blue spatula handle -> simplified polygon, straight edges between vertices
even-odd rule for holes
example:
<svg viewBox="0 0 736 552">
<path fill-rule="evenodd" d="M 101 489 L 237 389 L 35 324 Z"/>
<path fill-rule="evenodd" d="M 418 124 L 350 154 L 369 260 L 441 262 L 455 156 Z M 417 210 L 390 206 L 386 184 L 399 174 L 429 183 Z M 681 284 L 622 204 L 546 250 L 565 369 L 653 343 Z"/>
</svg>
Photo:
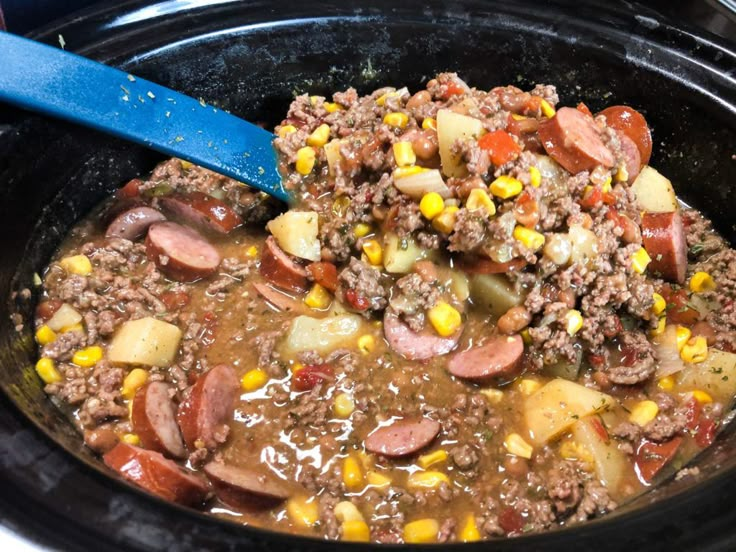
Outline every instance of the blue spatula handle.
<svg viewBox="0 0 736 552">
<path fill-rule="evenodd" d="M 195 163 L 250 185 L 284 201 L 289 200 L 289 194 L 283 187 L 277 167 L 277 156 L 272 144 L 274 136 L 261 128 L 205 103 L 151 82 L 62 50 L 0 31 L 0 100 L 34 111 L 75 122 Z"/>
</svg>

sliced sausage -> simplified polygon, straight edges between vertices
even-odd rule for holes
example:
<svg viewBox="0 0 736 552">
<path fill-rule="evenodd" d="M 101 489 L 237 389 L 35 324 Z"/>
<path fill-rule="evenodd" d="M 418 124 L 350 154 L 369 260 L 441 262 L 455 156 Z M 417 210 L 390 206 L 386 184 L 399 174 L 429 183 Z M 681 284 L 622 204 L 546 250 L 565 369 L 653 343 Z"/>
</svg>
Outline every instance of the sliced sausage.
<svg viewBox="0 0 736 552">
<path fill-rule="evenodd" d="M 227 423 L 233 416 L 235 400 L 240 386 L 235 371 L 229 365 L 217 365 L 201 376 L 190 390 L 189 394 L 179 407 L 177 418 L 185 442 L 191 451 L 196 449 L 195 442 L 199 440 L 204 447 L 211 450 L 215 448 L 226 439 L 229 429 Z"/>
<path fill-rule="evenodd" d="M 627 181 L 630 183 L 634 181 L 640 172 L 642 164 L 641 163 L 641 156 L 637 145 L 627 135 L 620 131 L 616 131 L 620 142 L 621 152 L 624 159 L 628 176 Z"/>
<path fill-rule="evenodd" d="M 143 446 L 148 449 L 154 450 L 175 458 L 184 458 L 186 454 L 179 427 L 176 421 L 176 408 L 170 394 L 171 387 L 162 381 L 147 383 L 137 391 L 134 398 L 131 414 L 131 421 L 135 432 L 139 437 Z"/>
<path fill-rule="evenodd" d="M 271 507 L 288 498 L 291 494 L 290 489 L 281 481 L 272 476 L 250 469 L 230 466 L 220 462 L 210 462 L 204 466 L 203 470 L 213 485 L 216 494 L 221 501 L 236 508 L 266 508 Z"/>
<path fill-rule="evenodd" d="M 682 219 L 678 211 L 669 213 L 644 213 L 641 224 L 643 245 L 652 260 L 648 268 L 650 273 L 659 274 L 662 278 L 679 283 L 684 283 L 687 266 L 687 244 Z"/>
<path fill-rule="evenodd" d="M 155 209 L 145 206 L 137 206 L 125 211 L 114 218 L 108 226 L 105 234 L 106 238 L 121 238 L 133 241 L 145 235 L 149 227 L 154 223 L 165 221 L 166 217 L 161 213 Z"/>
<path fill-rule="evenodd" d="M 290 296 L 266 284 L 258 283 L 254 283 L 253 285 L 258 294 L 262 296 L 266 301 L 281 311 L 287 311 L 298 312 L 303 311 L 302 304 L 294 299 Z"/>
<path fill-rule="evenodd" d="M 611 152 L 605 145 L 599 135 L 593 119 L 573 108 L 563 107 L 556 112 L 555 116 L 540 123 L 538 133 L 543 146 L 547 153 L 569 172 L 575 174 L 586 170 L 590 171 L 599 165 L 609 168 L 613 167 L 615 161 Z"/>
<path fill-rule="evenodd" d="M 489 339 L 483 344 L 455 354 L 448 363 L 448 368 L 451 374 L 460 378 L 481 382 L 497 379 L 510 379 L 515 373 L 524 350 L 523 339 L 518 335 L 498 335 Z"/>
<path fill-rule="evenodd" d="M 205 193 L 196 191 L 188 194 L 174 194 L 161 199 L 161 204 L 164 209 L 184 222 L 204 229 L 208 229 L 221 234 L 226 234 L 243 224 L 242 218 L 226 203 Z"/>
<path fill-rule="evenodd" d="M 308 284 L 307 273 L 306 269 L 291 258 L 279 247 L 272 235 L 266 239 L 261 257 L 260 268 L 260 274 L 272 283 L 280 288 L 295 292 L 303 292 L 307 290 Z"/>
<path fill-rule="evenodd" d="M 419 333 L 412 330 L 394 313 L 387 309 L 384 315 L 384 333 L 387 341 L 392 350 L 409 360 L 423 360 L 448 353 L 456 347 L 462 332 L 462 327 L 455 335 L 448 337 L 441 337 L 428 328 Z"/>
<path fill-rule="evenodd" d="M 172 222 L 161 222 L 150 225 L 145 243 L 148 257 L 155 263 L 159 269 L 169 277 L 180 282 L 191 282 L 211 275 L 216 271 L 220 263 L 220 256 L 216 249 L 201 235 L 194 230 Z"/>
<path fill-rule="evenodd" d="M 652 151 L 652 140 L 651 133 L 645 118 L 642 114 L 630 107 L 626 106 L 611 106 L 598 113 L 605 116 L 608 126 L 622 132 L 630 138 L 636 145 L 640 153 L 640 160 L 643 165 L 648 164 Z"/>
<path fill-rule="evenodd" d="M 121 442 L 103 456 L 104 463 L 125 478 L 146 490 L 166 500 L 189 506 L 199 505 L 204 502 L 208 494 L 208 486 L 202 479 L 185 471 L 174 462 L 157 452 L 148 450 Z"/>
<path fill-rule="evenodd" d="M 399 457 L 414 454 L 431 443 L 436 437 L 440 430 L 440 423 L 427 418 L 419 419 L 402 419 L 394 422 L 390 425 L 377 428 L 366 438 L 364 443 L 367 450 L 372 453 L 392 457 Z"/>
</svg>

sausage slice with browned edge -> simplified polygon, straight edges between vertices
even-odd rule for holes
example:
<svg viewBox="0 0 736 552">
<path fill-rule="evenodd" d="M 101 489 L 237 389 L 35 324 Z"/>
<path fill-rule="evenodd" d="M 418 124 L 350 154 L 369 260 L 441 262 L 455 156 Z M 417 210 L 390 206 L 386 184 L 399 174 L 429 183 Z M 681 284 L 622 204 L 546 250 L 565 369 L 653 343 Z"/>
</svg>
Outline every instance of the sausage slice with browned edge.
<svg viewBox="0 0 736 552">
<path fill-rule="evenodd" d="M 643 245 L 652 260 L 647 269 L 650 274 L 659 275 L 664 279 L 680 283 L 684 283 L 687 267 L 687 243 L 681 216 L 679 211 L 667 213 L 644 213 L 641 221 L 642 239 Z"/>
<path fill-rule="evenodd" d="M 290 489 L 283 482 L 272 476 L 247 468 L 230 466 L 220 462 L 210 462 L 204 466 L 203 470 L 210 480 L 219 499 L 223 502 L 237 508 L 269 508 L 285 500 L 291 495 Z"/>
<path fill-rule="evenodd" d="M 640 173 L 642 164 L 640 152 L 636 144 L 627 135 L 620 131 L 616 131 L 620 144 L 622 155 L 624 159 L 627 173 L 627 182 L 632 183 Z"/>
<path fill-rule="evenodd" d="M 234 405 L 240 385 L 234 369 L 227 365 L 216 365 L 201 376 L 192 387 L 189 394 L 180 405 L 178 410 L 177 419 L 185 442 L 191 451 L 198 448 L 195 443 L 199 441 L 202 446 L 210 450 L 215 448 L 226 439 L 229 430 L 228 421 L 233 417 Z"/>
<path fill-rule="evenodd" d="M 615 160 L 611 152 L 602 141 L 593 119 L 574 108 L 564 107 L 559 109 L 551 119 L 546 119 L 540 123 L 538 132 L 542 145 L 548 154 L 564 168 L 572 174 L 592 170 L 599 165 L 609 168 L 613 167 Z"/>
<path fill-rule="evenodd" d="M 186 452 L 178 424 L 176 420 L 176 407 L 170 395 L 171 386 L 158 380 L 147 384 L 140 388 L 135 394 L 131 411 L 131 420 L 134 431 L 139 437 L 143 446 L 148 449 L 154 450 L 175 458 L 185 458 Z"/>
<path fill-rule="evenodd" d="M 174 462 L 157 452 L 141 448 L 121 442 L 103 456 L 103 460 L 107 466 L 119 473 L 121 476 L 148 491 L 164 499 L 184 505 L 191 506 L 202 504 L 207 497 L 209 490 L 205 481 L 198 477 L 185 471 Z"/>
<path fill-rule="evenodd" d="M 365 447 L 369 452 L 390 457 L 401 457 L 416 453 L 431 443 L 436 437 L 440 431 L 440 424 L 434 420 L 426 418 L 418 419 L 403 419 L 395 421 L 388 425 L 377 428 L 364 440 Z"/>
<path fill-rule="evenodd" d="M 108 226 L 105 234 L 106 238 L 121 238 L 133 241 L 143 236 L 151 225 L 157 222 L 165 221 L 166 217 L 161 213 L 155 209 L 145 206 L 136 206 L 116 216 Z"/>
<path fill-rule="evenodd" d="M 449 360 L 448 367 L 451 374 L 459 378 L 480 382 L 498 379 L 502 380 L 511 378 L 515 373 L 524 350 L 523 339 L 518 335 L 496 335 L 482 344 L 456 354 Z"/>
<path fill-rule="evenodd" d="M 196 191 L 186 194 L 175 194 L 164 197 L 160 200 L 162 207 L 169 213 L 187 223 L 219 233 L 226 234 L 243 224 L 242 218 L 228 205 L 224 202 L 203 192 Z"/>
<path fill-rule="evenodd" d="M 220 256 L 216 249 L 200 234 L 194 230 L 173 222 L 161 222 L 150 225 L 146 241 L 146 250 L 148 256 L 164 274 L 173 279 L 182 282 L 192 282 L 211 275 L 216 271 L 220 263 Z"/>
<path fill-rule="evenodd" d="M 646 120 L 643 115 L 634 109 L 628 106 L 611 106 L 601 111 L 598 115 L 604 115 L 608 126 L 621 132 L 630 138 L 637 147 L 639 151 L 642 165 L 648 164 L 652 151 L 652 140 L 651 133 Z"/>
<path fill-rule="evenodd" d="M 266 239 L 262 252 L 260 264 L 260 274 L 271 283 L 283 289 L 295 292 L 301 292 L 306 291 L 308 284 L 307 269 L 291 259 L 278 245 L 272 235 Z"/>
<path fill-rule="evenodd" d="M 383 324 L 384 334 L 391 349 L 407 359 L 412 360 L 424 360 L 448 353 L 456 347 L 462 332 L 462 327 L 453 336 L 443 337 L 436 334 L 429 327 L 421 332 L 415 332 L 408 326 L 391 310 L 387 309 L 384 315 Z"/>
</svg>

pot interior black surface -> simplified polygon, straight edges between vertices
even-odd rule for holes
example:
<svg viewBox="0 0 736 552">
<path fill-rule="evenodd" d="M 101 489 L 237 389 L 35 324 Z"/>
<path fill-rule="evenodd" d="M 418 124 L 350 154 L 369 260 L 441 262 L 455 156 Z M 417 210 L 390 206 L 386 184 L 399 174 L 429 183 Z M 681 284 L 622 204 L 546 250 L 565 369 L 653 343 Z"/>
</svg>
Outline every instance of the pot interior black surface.
<svg viewBox="0 0 736 552">
<path fill-rule="evenodd" d="M 39 36 L 52 43 L 61 32 L 70 48 L 223 107 L 244 118 L 273 125 L 281 119 L 295 93 L 327 94 L 353 85 L 362 93 L 386 84 L 416 88 L 439 71 L 457 71 L 470 85 L 485 88 L 511 83 L 526 89 L 540 82 L 558 85 L 562 105 L 585 101 L 592 110 L 623 102 L 642 110 L 654 130 L 655 148 L 651 164 L 672 179 L 681 198 L 706 212 L 732 244 L 736 237 L 731 211 L 736 193 L 736 110 L 733 81 L 736 56 L 725 47 L 673 29 L 646 12 L 615 12 L 592 3 L 589 9 L 567 4 L 453 2 L 451 9 L 434 2 L 415 9 L 381 1 L 368 8 L 352 2 L 274 9 L 267 3 L 240 4 L 213 2 L 211 6 L 175 7 L 169 2 L 127 2 L 121 7 L 97 11 Z M 33 369 L 35 354 L 30 322 L 34 301 L 15 297 L 7 301 L 8 314 L 18 312 L 25 320 L 19 333 L 8 315 L 0 321 L 2 387 L 15 407 L 2 398 L 2 461 L 8 507 L 19 496 L 43 509 L 56 528 L 57 538 L 70 546 L 103 541 L 114 547 L 186 549 L 210 548 L 227 549 L 249 544 L 321 549 L 331 545 L 242 529 L 169 506 L 106 478 L 74 429 L 45 396 Z M 150 170 L 160 157 L 154 153 L 87 131 L 0 106 L 0 187 L 3 221 L 0 292 L 6 296 L 32 286 L 33 273 L 41 270 L 67 230 L 126 179 Z M 526 537 L 496 544 L 497 549 L 544 545 L 553 548 L 596 541 L 600 549 L 613 549 L 625 544 L 710 543 L 717 547 L 735 514 L 714 508 L 713 488 L 736 490 L 736 433 L 729 428 L 699 460 L 701 476 L 667 483 L 601 521 L 539 537 Z M 67 455 L 32 428 L 27 419 L 74 456 Z M 332 16 L 313 19 L 310 13 L 328 13 Z M 647 504 L 660 500 L 656 508 L 646 509 Z"/>
</svg>

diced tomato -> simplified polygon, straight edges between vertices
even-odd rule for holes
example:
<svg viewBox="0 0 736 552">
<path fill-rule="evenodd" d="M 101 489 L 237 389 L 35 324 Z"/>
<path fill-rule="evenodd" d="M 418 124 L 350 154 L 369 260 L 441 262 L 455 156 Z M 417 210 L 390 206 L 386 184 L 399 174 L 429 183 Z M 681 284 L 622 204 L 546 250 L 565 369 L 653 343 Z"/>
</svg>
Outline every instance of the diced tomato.
<svg viewBox="0 0 736 552">
<path fill-rule="evenodd" d="M 460 259 L 460 267 L 466 272 L 472 274 L 498 274 L 516 271 L 521 269 L 528 263 L 523 259 L 519 258 L 503 263 L 495 262 L 488 258 L 475 258 L 471 259 Z"/>
<path fill-rule="evenodd" d="M 638 357 L 638 353 L 636 348 L 632 347 L 627 347 L 622 350 L 621 362 L 623 366 L 630 367 L 636 364 Z"/>
<path fill-rule="evenodd" d="M 139 179 L 132 179 L 130 181 L 117 191 L 118 197 L 125 198 L 137 198 L 140 194 L 140 186 L 144 183 Z"/>
<path fill-rule="evenodd" d="M 328 364 L 320 364 L 318 365 L 307 365 L 295 372 L 292 377 L 292 385 L 295 390 L 302 391 L 309 391 L 322 382 L 334 379 L 334 371 Z"/>
<path fill-rule="evenodd" d="M 528 228 L 535 228 L 540 219 L 539 207 L 537 202 L 528 191 L 523 191 L 518 197 L 515 202 L 514 209 L 514 215 L 517 222 Z"/>
<path fill-rule="evenodd" d="M 36 308 L 36 316 L 41 319 L 45 322 L 52 318 L 55 313 L 63 304 L 61 300 L 55 299 L 49 299 L 51 300 L 44 301 L 38 304 Z"/>
<path fill-rule="evenodd" d="M 510 134 L 512 134 L 522 139 L 526 145 L 525 135 L 529 134 L 536 133 L 539 127 L 539 121 L 535 118 L 531 118 L 515 119 L 510 113 L 507 119 L 507 124 L 506 131 Z"/>
<path fill-rule="evenodd" d="M 694 438 L 697 445 L 702 448 L 705 448 L 711 445 L 715 439 L 717 424 L 714 420 L 707 418 L 703 418 L 698 425 Z"/>
<path fill-rule="evenodd" d="M 213 311 L 208 311 L 203 315 L 202 329 L 200 330 L 202 338 L 202 343 L 206 346 L 210 346 L 215 340 L 215 332 L 217 324 L 217 316 Z"/>
<path fill-rule="evenodd" d="M 605 361 L 605 357 L 604 356 L 599 354 L 589 353 L 588 356 L 588 360 L 591 365 L 595 367 L 602 367 Z"/>
<path fill-rule="evenodd" d="M 606 428 L 598 417 L 591 417 L 588 422 L 597 434 L 603 441 L 608 442 L 610 437 Z"/>
<path fill-rule="evenodd" d="M 521 515 L 514 507 L 507 507 L 498 515 L 498 522 L 501 528 L 508 534 L 518 534 L 522 532 L 524 523 L 523 517 Z"/>
<path fill-rule="evenodd" d="M 583 197 L 579 202 L 581 208 L 587 210 L 591 210 L 599 206 L 602 202 L 602 193 L 601 189 L 597 187 L 593 187 L 593 188 L 586 192 Z"/>
<path fill-rule="evenodd" d="M 183 307 L 189 304 L 190 300 L 190 297 L 188 293 L 181 291 L 167 291 L 162 294 L 160 298 L 161 300 L 166 306 L 168 310 L 175 310 Z"/>
<path fill-rule="evenodd" d="M 442 99 L 448 99 L 454 95 L 462 95 L 467 91 L 460 84 L 454 81 L 452 81 L 447 84 L 444 92 L 442 95 Z"/>
<path fill-rule="evenodd" d="M 350 289 L 345 292 L 345 297 L 350 306 L 359 311 L 364 311 L 368 309 L 370 305 L 368 299 L 354 290 Z"/>
<path fill-rule="evenodd" d="M 669 284 L 664 284 L 659 292 L 665 300 L 667 305 L 667 323 L 672 324 L 691 325 L 698 321 L 699 316 L 699 312 L 690 306 L 687 290 L 683 288 L 675 289 Z"/>
<path fill-rule="evenodd" d="M 337 268 L 333 263 L 327 262 L 314 262 L 307 266 L 307 268 L 315 282 L 332 292 L 336 290 L 338 282 L 337 275 Z"/>
<path fill-rule="evenodd" d="M 660 472 L 663 467 L 673 459 L 683 441 L 682 437 L 676 437 L 669 441 L 664 443 L 657 443 L 645 440 L 642 441 L 637 449 L 635 457 L 635 468 L 641 479 L 644 483 L 649 484 L 656 475 Z"/>
<path fill-rule="evenodd" d="M 541 104 L 542 98 L 534 95 L 530 95 L 524 107 L 524 113 L 531 115 L 536 115 L 541 108 Z"/>
<path fill-rule="evenodd" d="M 502 165 L 516 159 L 521 151 L 521 146 L 515 142 L 509 133 L 503 130 L 495 130 L 484 135 L 477 141 L 480 148 L 488 151 L 492 162 L 496 166 Z"/>
<path fill-rule="evenodd" d="M 576 106 L 576 109 L 582 113 L 591 117 L 593 117 L 592 113 L 585 103 L 581 102 Z"/>
<path fill-rule="evenodd" d="M 613 323 L 609 326 L 604 327 L 603 333 L 606 338 L 610 339 L 618 335 L 623 332 L 623 326 L 621 320 L 619 316 L 612 316 Z"/>
</svg>

